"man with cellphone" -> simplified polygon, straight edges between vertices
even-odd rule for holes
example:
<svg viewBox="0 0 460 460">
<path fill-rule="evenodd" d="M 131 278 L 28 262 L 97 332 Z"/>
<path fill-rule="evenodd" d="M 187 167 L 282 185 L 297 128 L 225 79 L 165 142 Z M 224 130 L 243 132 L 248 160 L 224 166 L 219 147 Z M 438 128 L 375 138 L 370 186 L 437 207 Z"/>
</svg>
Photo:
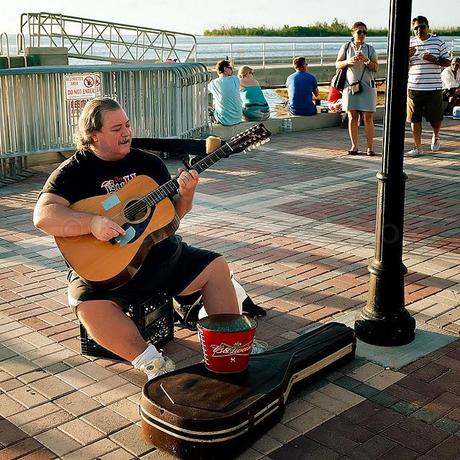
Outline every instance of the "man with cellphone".
<svg viewBox="0 0 460 460">
<path fill-rule="evenodd" d="M 411 125 L 415 147 L 406 153 L 405 156 L 414 157 L 424 154 L 421 147 L 422 123 L 422 116 L 425 115 L 426 120 L 430 123 L 433 131 L 431 143 L 431 151 L 435 152 L 439 150 L 440 146 L 439 134 L 443 117 L 442 83 L 441 78 L 442 68 L 450 65 L 449 53 L 446 43 L 438 37 L 429 33 L 429 26 L 428 19 L 423 16 L 418 16 L 412 19 L 412 27 L 415 35 L 410 39 L 409 58 L 409 67 L 407 113 L 407 120 Z"/>
</svg>

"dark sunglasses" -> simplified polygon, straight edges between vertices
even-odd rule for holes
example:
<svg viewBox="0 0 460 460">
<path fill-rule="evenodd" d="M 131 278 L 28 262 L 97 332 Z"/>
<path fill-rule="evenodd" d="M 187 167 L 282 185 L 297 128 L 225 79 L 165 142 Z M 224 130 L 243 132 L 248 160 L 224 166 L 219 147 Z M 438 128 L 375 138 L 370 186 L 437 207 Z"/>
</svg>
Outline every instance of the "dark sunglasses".
<svg viewBox="0 0 460 460">
<path fill-rule="evenodd" d="M 356 31 L 358 35 L 367 35 L 367 31 L 363 30 L 358 30 Z"/>
<path fill-rule="evenodd" d="M 422 25 L 416 26 L 414 28 L 415 32 L 416 31 L 420 29 L 424 29 L 428 26 L 424 24 L 420 24 Z"/>
</svg>

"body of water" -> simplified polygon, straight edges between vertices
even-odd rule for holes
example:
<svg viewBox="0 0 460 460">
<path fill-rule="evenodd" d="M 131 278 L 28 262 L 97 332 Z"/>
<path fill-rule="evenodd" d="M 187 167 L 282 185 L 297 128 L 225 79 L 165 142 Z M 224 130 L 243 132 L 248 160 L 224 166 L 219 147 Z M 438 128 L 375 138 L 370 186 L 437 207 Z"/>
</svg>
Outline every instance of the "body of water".
<svg viewBox="0 0 460 460">
<path fill-rule="evenodd" d="M 245 64 L 250 65 L 291 64 L 293 56 L 300 55 L 305 56 L 311 64 L 326 63 L 334 62 L 341 45 L 348 41 L 351 37 L 279 37 L 215 36 L 196 36 L 197 46 L 196 55 L 197 61 L 212 66 L 219 60 L 228 58 L 237 66 Z M 283 114 L 285 110 L 285 99 L 278 96 L 274 90 L 264 90 L 264 94 L 270 106 L 272 116 Z M 387 49 L 387 37 L 368 37 L 366 42 L 374 46 L 378 55 L 386 55 Z M 445 40 L 454 55 L 460 55 L 460 37 L 440 37 Z M 190 49 L 193 43 L 189 37 L 177 36 L 176 49 Z M 91 46 L 95 56 L 108 56 L 107 44 L 96 43 Z M 71 57 L 68 64 L 105 64 L 106 61 L 79 59 Z M 10 34 L 8 38 L 9 51 L 10 55 L 16 54 L 16 35 Z M 135 36 L 129 36 L 122 37 L 127 43 L 135 41 Z M 42 46 L 46 46 L 46 37 L 42 42 Z M 29 41 L 26 36 L 26 45 Z M 181 55 L 178 50 L 179 60 Z M 2 48 L 3 54 L 6 48 Z"/>
</svg>

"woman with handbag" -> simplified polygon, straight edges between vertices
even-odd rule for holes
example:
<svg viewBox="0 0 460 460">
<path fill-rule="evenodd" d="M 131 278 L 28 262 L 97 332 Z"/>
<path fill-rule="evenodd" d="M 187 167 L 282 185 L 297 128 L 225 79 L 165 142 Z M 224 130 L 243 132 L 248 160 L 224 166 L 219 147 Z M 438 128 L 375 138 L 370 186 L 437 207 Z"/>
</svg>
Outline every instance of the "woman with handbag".
<svg viewBox="0 0 460 460">
<path fill-rule="evenodd" d="M 367 27 L 363 22 L 355 22 L 352 27 L 352 37 L 351 42 L 344 44 L 339 51 L 336 63 L 336 69 L 346 69 L 346 79 L 342 99 L 343 110 L 347 111 L 349 122 L 348 126 L 351 143 L 351 148 L 347 154 L 354 155 L 359 154 L 358 143 L 359 112 L 363 112 L 367 145 L 367 156 L 375 156 L 373 148 L 374 138 L 374 125 L 373 118 L 376 107 L 377 95 L 374 76 L 379 67 L 377 55 L 374 47 L 366 43 Z"/>
</svg>

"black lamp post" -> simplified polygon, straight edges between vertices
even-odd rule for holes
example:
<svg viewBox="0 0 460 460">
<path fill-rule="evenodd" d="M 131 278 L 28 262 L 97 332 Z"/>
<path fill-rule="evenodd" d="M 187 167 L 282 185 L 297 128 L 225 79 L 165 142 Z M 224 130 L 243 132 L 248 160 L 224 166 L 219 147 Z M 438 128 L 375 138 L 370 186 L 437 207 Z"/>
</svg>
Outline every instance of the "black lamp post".
<svg viewBox="0 0 460 460">
<path fill-rule="evenodd" d="M 358 338 L 367 343 L 383 346 L 394 346 L 406 344 L 412 341 L 415 335 L 415 320 L 405 308 L 404 297 L 404 276 L 407 271 L 402 261 L 402 248 L 405 186 L 406 175 L 403 171 L 403 159 L 407 89 L 409 41 L 409 30 L 411 18 L 412 0 L 390 0 L 390 10 L 386 86 L 385 123 L 382 162 L 382 170 L 377 174 L 378 184 L 376 219 L 376 239 L 374 260 L 369 267 L 370 277 L 368 303 L 358 315 L 355 322 L 355 331 Z"/>
</svg>

